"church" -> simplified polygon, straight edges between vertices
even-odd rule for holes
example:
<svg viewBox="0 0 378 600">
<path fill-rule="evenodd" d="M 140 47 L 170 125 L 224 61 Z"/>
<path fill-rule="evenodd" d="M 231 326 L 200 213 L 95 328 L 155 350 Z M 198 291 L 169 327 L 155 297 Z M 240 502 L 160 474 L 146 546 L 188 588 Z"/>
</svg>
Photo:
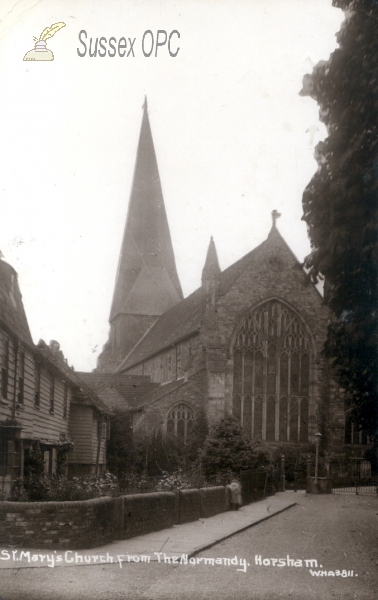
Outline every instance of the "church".
<svg viewBox="0 0 378 600">
<path fill-rule="evenodd" d="M 96 372 L 89 377 L 104 381 L 145 382 L 144 389 L 132 407 L 134 431 L 160 429 L 185 441 L 199 411 L 205 409 L 211 425 L 226 413 L 231 413 L 239 420 L 247 437 L 269 443 L 302 445 L 314 442 L 314 434 L 320 431 L 329 450 L 342 451 L 345 446 L 345 411 L 342 391 L 332 377 L 327 360 L 321 355 L 328 322 L 332 317 L 321 296 L 281 235 L 277 226 L 278 212 L 273 210 L 271 228 L 265 241 L 224 271 L 220 270 L 215 243 L 212 238 L 204 261 L 201 286 L 184 299 L 177 271 L 147 108 L 145 101 L 133 180 L 110 314 L 109 338 L 99 358 Z M 355 434 L 353 442 L 361 442 Z"/>
</svg>

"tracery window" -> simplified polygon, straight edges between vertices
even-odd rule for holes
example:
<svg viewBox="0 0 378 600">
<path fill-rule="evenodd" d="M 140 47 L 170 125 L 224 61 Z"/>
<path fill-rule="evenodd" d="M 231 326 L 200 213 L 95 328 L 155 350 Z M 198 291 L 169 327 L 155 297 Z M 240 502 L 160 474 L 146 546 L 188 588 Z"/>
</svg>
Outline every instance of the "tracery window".
<svg viewBox="0 0 378 600">
<path fill-rule="evenodd" d="M 171 408 L 167 417 L 167 433 L 176 436 L 186 442 L 189 434 L 192 428 L 195 417 L 194 411 L 187 405 L 183 403 L 180 403 Z"/>
<path fill-rule="evenodd" d="M 249 437 L 269 441 L 308 442 L 308 422 L 311 350 L 309 337 L 304 324 L 294 311 L 278 300 L 272 299 L 257 307 L 244 318 L 236 333 L 233 354 L 234 362 L 233 413 L 241 421 L 244 431 Z"/>
</svg>

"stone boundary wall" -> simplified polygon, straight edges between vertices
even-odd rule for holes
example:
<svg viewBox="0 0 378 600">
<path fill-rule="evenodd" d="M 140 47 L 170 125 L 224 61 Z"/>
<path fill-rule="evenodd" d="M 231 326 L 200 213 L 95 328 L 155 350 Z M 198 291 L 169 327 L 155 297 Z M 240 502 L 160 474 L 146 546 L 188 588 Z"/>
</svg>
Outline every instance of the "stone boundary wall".
<svg viewBox="0 0 378 600">
<path fill-rule="evenodd" d="M 216 487 L 203 488 L 199 491 L 201 491 L 202 503 L 200 516 L 204 518 L 208 518 L 215 515 L 226 511 L 230 509 L 229 493 L 229 489 L 221 486 Z"/>
<path fill-rule="evenodd" d="M 110 542 L 114 539 L 115 525 L 113 499 L 109 497 L 103 497 L 84 501 L 56 502 L 0 502 L 0 544 L 10 544 L 16 547 L 31 547 L 61 549 L 78 549 L 95 547 Z"/>
<path fill-rule="evenodd" d="M 176 523 L 175 514 L 176 495 L 172 492 L 158 492 L 145 494 L 127 495 L 123 497 L 123 504 L 124 516 L 123 520 L 124 526 L 122 539 L 127 539 L 138 535 L 171 527 Z"/>
<path fill-rule="evenodd" d="M 116 498 L 106 497 L 83 501 L 57 502 L 0 502 L 0 544 L 23 548 L 32 547 L 56 549 L 87 549 L 106 544 L 116 539 L 126 539 L 139 535 L 171 527 L 175 524 L 194 521 L 202 517 L 206 518 L 229 510 L 229 500 L 228 489 L 223 487 L 210 488 L 182 490 L 178 492 L 161 492 L 121 496 Z"/>
<path fill-rule="evenodd" d="M 197 520 L 201 517 L 201 490 L 195 489 L 189 489 L 187 490 L 180 490 L 178 496 L 179 506 L 178 517 L 179 515 L 178 522 L 180 524 L 190 522 Z"/>
</svg>

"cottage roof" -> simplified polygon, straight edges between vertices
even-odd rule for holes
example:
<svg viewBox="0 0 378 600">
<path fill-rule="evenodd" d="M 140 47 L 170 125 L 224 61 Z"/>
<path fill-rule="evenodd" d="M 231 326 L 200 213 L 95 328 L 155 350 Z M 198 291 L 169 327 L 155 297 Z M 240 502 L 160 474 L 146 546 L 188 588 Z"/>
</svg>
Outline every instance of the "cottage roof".
<svg viewBox="0 0 378 600">
<path fill-rule="evenodd" d="M 22 297 L 19 286 L 17 273 L 12 266 L 0 259 L 0 324 L 9 334 L 17 337 L 22 343 L 31 348 L 35 347 L 34 346 L 29 327 L 23 304 Z"/>
<path fill-rule="evenodd" d="M 96 394 L 75 372 L 66 362 L 57 342 L 52 342 L 50 347 L 41 339 L 36 347 L 36 355 L 56 373 L 73 386 L 74 390 L 74 400 L 80 403 L 85 403 L 89 401 L 101 414 L 112 414 L 112 412 L 100 398 Z"/>
</svg>

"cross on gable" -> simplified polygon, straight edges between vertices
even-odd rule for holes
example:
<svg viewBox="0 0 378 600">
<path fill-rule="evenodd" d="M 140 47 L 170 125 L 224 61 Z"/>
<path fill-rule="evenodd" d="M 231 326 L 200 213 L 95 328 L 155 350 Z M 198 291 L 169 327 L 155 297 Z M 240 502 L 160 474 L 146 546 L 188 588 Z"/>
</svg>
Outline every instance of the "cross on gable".
<svg viewBox="0 0 378 600">
<path fill-rule="evenodd" d="M 273 225 L 275 228 L 276 224 L 276 220 L 282 215 L 277 210 L 273 210 L 271 214 L 272 216 Z"/>
</svg>

